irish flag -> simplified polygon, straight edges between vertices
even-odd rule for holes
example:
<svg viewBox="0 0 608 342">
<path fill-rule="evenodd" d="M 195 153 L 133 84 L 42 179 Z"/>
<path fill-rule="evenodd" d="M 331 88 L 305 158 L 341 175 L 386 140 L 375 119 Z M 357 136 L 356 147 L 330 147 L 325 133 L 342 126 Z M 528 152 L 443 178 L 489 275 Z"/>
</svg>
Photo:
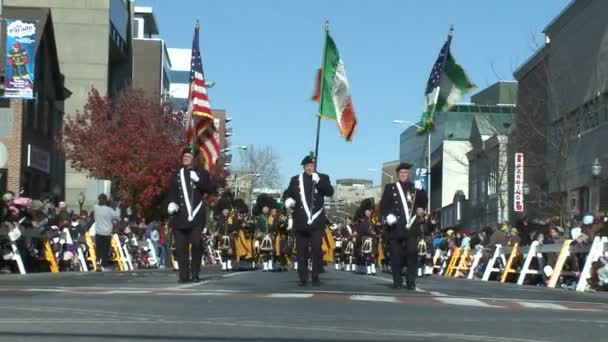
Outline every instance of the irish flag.
<svg viewBox="0 0 608 342">
<path fill-rule="evenodd" d="M 426 133 L 434 127 L 435 112 L 446 112 L 466 94 L 476 87 L 469 79 L 464 70 L 455 60 L 451 53 L 450 48 L 452 37 L 452 31 L 451 29 L 448 39 L 442 48 L 430 74 L 425 93 L 425 106 L 421 120 L 422 129 L 419 129 L 419 133 Z"/>
<path fill-rule="evenodd" d="M 323 118 L 335 121 L 337 122 L 341 134 L 348 142 L 352 139 L 357 122 L 345 69 L 344 64 L 340 56 L 335 43 L 326 30 L 326 42 L 323 57 L 323 65 L 320 71 L 320 77 L 318 77 L 317 89 L 319 94 L 313 95 L 313 101 L 319 101 L 319 115 Z"/>
</svg>

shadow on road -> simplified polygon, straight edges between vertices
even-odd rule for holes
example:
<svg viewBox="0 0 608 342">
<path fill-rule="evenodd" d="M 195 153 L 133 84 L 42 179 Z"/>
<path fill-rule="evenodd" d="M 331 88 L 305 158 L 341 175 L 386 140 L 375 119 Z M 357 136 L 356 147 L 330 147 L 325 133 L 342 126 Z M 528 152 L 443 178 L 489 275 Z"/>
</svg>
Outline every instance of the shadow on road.
<svg viewBox="0 0 608 342">
<path fill-rule="evenodd" d="M 272 342 L 276 341 L 305 342 L 331 342 L 344 341 L 344 338 L 320 338 L 316 337 L 306 338 L 298 338 L 286 336 L 284 337 L 245 337 L 223 336 L 179 336 L 157 335 L 127 334 L 110 334 L 88 333 L 59 333 L 37 332 L 14 332 L 0 331 L 0 336 L 4 337 L 25 338 L 36 338 L 38 337 L 47 339 L 52 338 L 60 339 L 63 341 L 89 339 L 99 339 L 105 341 L 127 340 L 132 341 L 144 340 L 148 341 L 152 340 L 157 341 L 224 341 L 239 342 L 262 341 L 268 341 Z M 355 339 L 359 342 L 375 342 L 379 339 L 371 339 L 369 340 Z M 420 342 L 429 340 L 407 340 L 411 342 Z"/>
</svg>

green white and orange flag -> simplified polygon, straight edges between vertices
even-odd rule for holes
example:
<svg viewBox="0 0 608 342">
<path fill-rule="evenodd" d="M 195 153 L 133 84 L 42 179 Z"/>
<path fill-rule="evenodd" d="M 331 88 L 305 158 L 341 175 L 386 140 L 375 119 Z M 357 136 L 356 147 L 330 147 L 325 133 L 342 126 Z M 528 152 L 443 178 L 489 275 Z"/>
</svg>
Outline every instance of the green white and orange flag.
<svg viewBox="0 0 608 342">
<path fill-rule="evenodd" d="M 318 71 L 316 88 L 312 100 L 319 103 L 319 108 L 318 115 L 323 118 L 337 122 L 341 134 L 347 141 L 351 141 L 355 131 L 357 121 L 352 101 L 350 89 L 345 70 L 343 61 L 340 56 L 335 43 L 326 30 L 326 42 L 323 57 L 323 67 Z"/>
</svg>

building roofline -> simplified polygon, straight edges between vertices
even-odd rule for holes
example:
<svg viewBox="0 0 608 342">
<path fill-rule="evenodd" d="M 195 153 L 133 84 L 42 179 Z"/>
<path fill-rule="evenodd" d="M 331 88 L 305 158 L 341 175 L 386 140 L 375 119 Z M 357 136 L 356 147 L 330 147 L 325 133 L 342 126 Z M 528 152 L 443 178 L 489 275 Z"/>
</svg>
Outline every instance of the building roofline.
<svg viewBox="0 0 608 342">
<path fill-rule="evenodd" d="M 520 78 L 523 74 L 531 69 L 535 66 L 540 62 L 542 58 L 546 56 L 548 52 L 548 44 L 544 44 L 543 46 L 538 49 L 529 57 L 518 67 L 514 70 L 513 74 L 516 79 Z"/>
<path fill-rule="evenodd" d="M 545 27 L 542 31 L 542 33 L 546 34 L 550 31 L 559 23 L 560 23 L 565 16 L 565 14 L 569 12 L 574 6 L 577 2 L 577 0 L 571 0 L 566 6 L 566 7 L 561 10 Z"/>
</svg>

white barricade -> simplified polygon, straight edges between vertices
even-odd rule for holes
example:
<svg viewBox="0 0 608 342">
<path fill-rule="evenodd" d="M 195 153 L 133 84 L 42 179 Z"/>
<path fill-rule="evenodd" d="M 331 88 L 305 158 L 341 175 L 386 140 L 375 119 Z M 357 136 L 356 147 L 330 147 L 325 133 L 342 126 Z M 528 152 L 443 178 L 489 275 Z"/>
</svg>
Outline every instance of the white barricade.
<svg viewBox="0 0 608 342">
<path fill-rule="evenodd" d="M 149 250 L 148 257 L 149 266 L 157 266 L 159 265 L 159 261 L 156 248 L 153 243 L 151 239 L 147 238 L 146 241 L 147 246 Z"/>
<path fill-rule="evenodd" d="M 88 268 L 86 262 L 86 261 L 83 249 L 82 251 L 82 246 L 79 242 L 75 241 L 74 240 L 71 236 L 70 230 L 68 228 L 64 228 L 62 232 L 62 238 L 64 239 L 65 243 L 69 245 L 72 244 L 76 243 L 77 245 L 77 251 L 76 251 L 81 271 L 86 272 L 88 272 Z"/>
<path fill-rule="evenodd" d="M 16 262 L 17 265 L 19 270 L 20 274 L 26 274 L 26 272 L 23 261 L 20 254 L 20 253 L 15 240 L 14 242 L 12 238 L 11 239 L 11 248 L 13 253 L 11 260 Z"/>
<path fill-rule="evenodd" d="M 484 249 L 482 248 L 476 248 L 476 254 L 475 252 L 474 258 L 470 267 L 469 272 L 467 279 L 471 279 L 470 280 L 474 279 L 475 270 L 477 267 L 483 255 Z"/>
<path fill-rule="evenodd" d="M 496 244 L 494 252 L 492 257 L 487 264 L 483 274 L 482 281 L 488 281 L 492 273 L 498 272 L 499 274 L 503 269 L 499 267 L 495 267 L 496 263 L 498 260 L 502 261 L 503 268 L 507 263 L 505 255 L 506 253 L 510 253 L 512 249 L 511 247 L 503 247 L 499 244 Z"/>
<path fill-rule="evenodd" d="M 595 237 L 592 245 L 587 256 L 584 267 L 580 275 L 579 281 L 576 288 L 576 291 L 584 291 L 588 289 L 587 279 L 591 277 L 591 269 L 593 262 L 597 262 L 599 258 L 608 254 L 608 237 Z"/>
<path fill-rule="evenodd" d="M 132 263 L 130 259 L 130 253 L 128 253 L 128 249 L 125 254 L 125 251 L 123 247 L 124 247 L 119 238 L 117 234 L 113 234 L 113 239 L 115 239 L 116 244 L 119 255 L 119 262 L 122 262 L 123 270 L 125 271 L 132 270 Z M 127 254 L 129 257 L 129 259 L 127 259 Z"/>
</svg>

